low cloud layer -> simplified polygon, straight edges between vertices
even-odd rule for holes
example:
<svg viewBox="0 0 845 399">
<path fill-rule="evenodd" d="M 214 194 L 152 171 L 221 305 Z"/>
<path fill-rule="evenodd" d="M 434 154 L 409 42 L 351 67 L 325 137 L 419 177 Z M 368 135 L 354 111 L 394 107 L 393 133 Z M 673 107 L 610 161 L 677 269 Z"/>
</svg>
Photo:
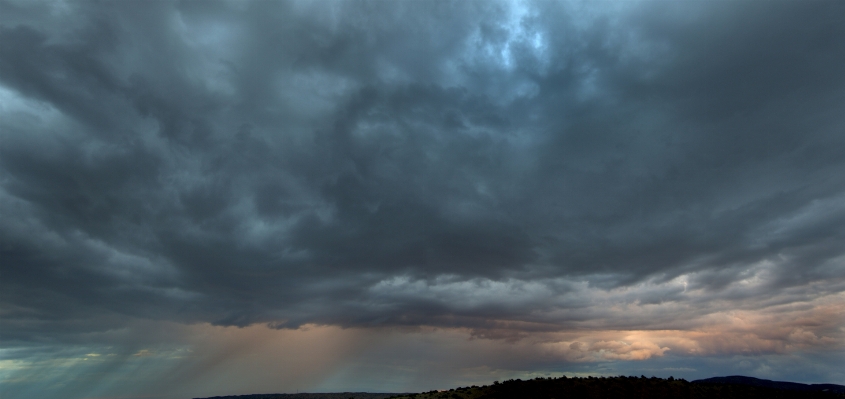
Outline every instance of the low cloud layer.
<svg viewBox="0 0 845 399">
<path fill-rule="evenodd" d="M 841 116 L 845 89 L 845 9 L 841 2 L 636 2 L 614 3 L 532 2 L 5 2 L 0 3 L 0 309 L 3 356 L 10 361 L 36 362 L 42 352 L 102 343 L 102 335 L 143 323 L 175 323 L 186 328 L 248 327 L 297 331 L 304 326 L 372 331 L 438 328 L 504 345 L 545 344 L 557 360 L 574 364 L 684 356 L 808 355 L 842 350 L 845 301 L 845 124 Z M 512 370 L 533 370 L 528 360 Z"/>
</svg>

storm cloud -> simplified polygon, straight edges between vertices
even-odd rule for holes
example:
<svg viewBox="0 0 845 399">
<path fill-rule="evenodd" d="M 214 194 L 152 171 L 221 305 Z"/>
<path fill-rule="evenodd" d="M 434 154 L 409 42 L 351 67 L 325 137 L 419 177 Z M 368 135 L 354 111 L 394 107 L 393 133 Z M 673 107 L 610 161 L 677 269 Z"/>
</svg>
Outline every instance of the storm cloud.
<svg viewBox="0 0 845 399">
<path fill-rule="evenodd" d="M 845 5 L 841 2 L 287 2 L 4 2 L 0 8 L 0 287 L 4 358 L 35 364 L 69 347 L 123 344 L 126 355 L 143 347 L 135 338 L 115 342 L 103 337 L 141 325 L 168 325 L 181 334 L 266 326 L 287 335 L 308 328 L 340 334 L 418 334 L 431 328 L 521 348 L 544 364 L 648 359 L 670 353 L 691 356 L 843 352 L 845 329 Z M 805 377 L 839 379 L 845 374 L 830 372 Z M 9 371 L 12 379 L 31 374 L 31 368 Z M 531 370 L 526 360 L 510 364 L 513 370 Z M 161 335 L 160 342 L 188 341 Z"/>
</svg>

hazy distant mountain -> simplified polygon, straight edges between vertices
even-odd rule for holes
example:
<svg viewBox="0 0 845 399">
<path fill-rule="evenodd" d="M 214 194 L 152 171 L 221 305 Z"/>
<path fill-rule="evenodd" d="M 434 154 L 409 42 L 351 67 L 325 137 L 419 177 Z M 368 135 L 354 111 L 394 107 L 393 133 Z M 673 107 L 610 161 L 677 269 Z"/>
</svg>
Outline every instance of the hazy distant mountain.
<svg viewBox="0 0 845 399">
<path fill-rule="evenodd" d="M 792 382 L 774 381 L 743 376 L 727 376 L 723 377 L 716 377 L 692 381 L 694 383 L 727 384 L 746 385 L 760 387 L 801 391 L 822 391 L 840 393 L 845 393 L 845 386 L 834 384 L 805 384 Z"/>
</svg>

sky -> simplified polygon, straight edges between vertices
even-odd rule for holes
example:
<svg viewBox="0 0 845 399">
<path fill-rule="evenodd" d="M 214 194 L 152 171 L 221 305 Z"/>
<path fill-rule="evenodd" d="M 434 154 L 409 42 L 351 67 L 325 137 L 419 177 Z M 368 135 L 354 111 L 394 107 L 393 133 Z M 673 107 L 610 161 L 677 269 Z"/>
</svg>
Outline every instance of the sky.
<svg viewBox="0 0 845 399">
<path fill-rule="evenodd" d="M 795 382 L 845 384 L 845 5 L 840 1 L 328 1 L 1 1 L 0 18 L 0 393 L 3 398 L 185 398 L 231 394 L 356 391 L 413 392 L 539 376 L 639 375 L 693 379 L 736 374 Z"/>
</svg>

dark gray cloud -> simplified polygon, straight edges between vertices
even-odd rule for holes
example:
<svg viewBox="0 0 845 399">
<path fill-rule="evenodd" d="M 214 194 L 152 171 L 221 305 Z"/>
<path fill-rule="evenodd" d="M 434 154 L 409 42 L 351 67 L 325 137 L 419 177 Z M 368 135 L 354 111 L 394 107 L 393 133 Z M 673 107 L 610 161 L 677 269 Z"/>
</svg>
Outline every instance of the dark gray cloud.
<svg viewBox="0 0 845 399">
<path fill-rule="evenodd" d="M 475 329 L 477 336 L 508 337 L 589 327 L 595 329 L 694 329 L 726 310 L 769 311 L 776 305 L 841 306 L 845 273 L 845 125 L 841 116 L 845 95 L 845 10 L 841 2 L 659 2 L 621 3 L 361 2 L 3 2 L 0 11 L 0 156 L 3 341 L 7 349 L 77 341 L 140 319 L 242 326 L 259 323 L 292 328 L 311 323 L 349 327 L 434 326 Z M 841 340 L 842 330 L 825 323 L 813 333 Z M 635 306 L 625 313 L 613 306 Z"/>
</svg>

